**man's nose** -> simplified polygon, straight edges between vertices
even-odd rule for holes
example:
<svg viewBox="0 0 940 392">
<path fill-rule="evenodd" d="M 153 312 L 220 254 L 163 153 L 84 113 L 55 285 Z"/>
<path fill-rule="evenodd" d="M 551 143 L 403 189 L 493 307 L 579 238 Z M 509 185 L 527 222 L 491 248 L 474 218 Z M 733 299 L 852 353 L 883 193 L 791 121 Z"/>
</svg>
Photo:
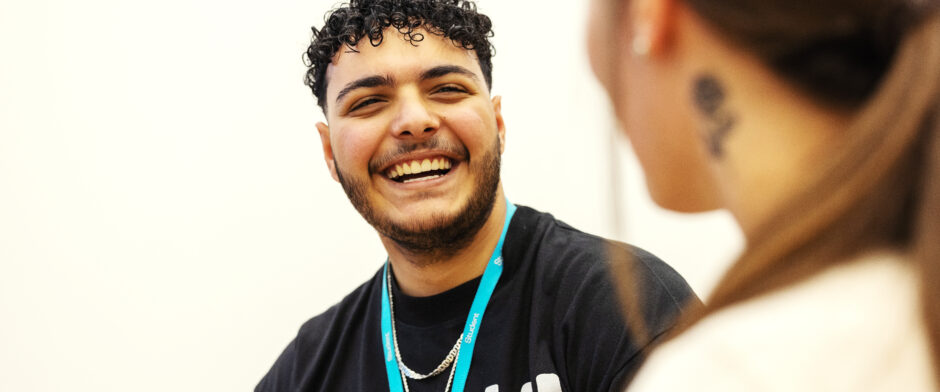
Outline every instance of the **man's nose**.
<svg viewBox="0 0 940 392">
<path fill-rule="evenodd" d="M 438 129 L 440 124 L 439 119 L 427 102 L 417 94 L 410 94 L 399 99 L 398 111 L 396 116 L 391 125 L 391 131 L 396 138 L 406 138 L 422 139 L 431 137 Z"/>
</svg>

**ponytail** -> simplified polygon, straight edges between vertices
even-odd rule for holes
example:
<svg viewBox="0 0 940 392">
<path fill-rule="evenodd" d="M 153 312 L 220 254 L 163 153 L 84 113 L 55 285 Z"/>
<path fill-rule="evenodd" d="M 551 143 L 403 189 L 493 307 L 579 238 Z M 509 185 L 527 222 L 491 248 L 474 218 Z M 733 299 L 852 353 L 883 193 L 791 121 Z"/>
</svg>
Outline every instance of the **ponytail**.
<svg viewBox="0 0 940 392">
<path fill-rule="evenodd" d="M 922 180 L 920 186 L 920 197 L 915 208 L 916 227 L 912 237 L 913 255 L 918 264 L 921 278 L 922 298 L 928 333 L 934 362 L 936 379 L 940 379 L 940 98 L 934 98 L 930 122 L 926 126 L 923 137 L 924 151 L 922 166 Z M 935 16 L 929 29 L 924 33 L 934 46 L 940 46 L 940 24 Z M 940 75 L 932 82 L 940 84 Z"/>
</svg>

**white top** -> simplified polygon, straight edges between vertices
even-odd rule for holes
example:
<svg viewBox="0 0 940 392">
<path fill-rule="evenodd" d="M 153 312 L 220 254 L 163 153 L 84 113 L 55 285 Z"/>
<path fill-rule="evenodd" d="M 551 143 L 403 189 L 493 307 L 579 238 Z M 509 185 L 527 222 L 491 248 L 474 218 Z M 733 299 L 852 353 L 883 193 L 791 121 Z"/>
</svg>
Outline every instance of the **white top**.
<svg viewBox="0 0 940 392">
<path fill-rule="evenodd" d="M 684 334 L 655 350 L 630 387 L 628 392 L 667 391 L 693 391 L 937 391 L 919 299 L 917 277 L 913 269 L 898 255 L 880 254 L 829 269 L 799 284 L 724 309 L 704 319 Z"/>
</svg>

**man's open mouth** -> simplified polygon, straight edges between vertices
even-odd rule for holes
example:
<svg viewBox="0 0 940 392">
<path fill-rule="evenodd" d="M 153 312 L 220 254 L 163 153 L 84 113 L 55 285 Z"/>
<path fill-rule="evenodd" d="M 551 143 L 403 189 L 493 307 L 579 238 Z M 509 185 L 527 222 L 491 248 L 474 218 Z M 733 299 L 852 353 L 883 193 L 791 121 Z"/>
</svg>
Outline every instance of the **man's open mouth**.
<svg viewBox="0 0 940 392">
<path fill-rule="evenodd" d="M 397 164 L 386 170 L 386 176 L 393 181 L 400 183 L 428 180 L 440 177 L 447 174 L 451 169 L 453 164 L 448 158 L 438 157 L 438 158 L 418 160 L 414 160 Z"/>
</svg>

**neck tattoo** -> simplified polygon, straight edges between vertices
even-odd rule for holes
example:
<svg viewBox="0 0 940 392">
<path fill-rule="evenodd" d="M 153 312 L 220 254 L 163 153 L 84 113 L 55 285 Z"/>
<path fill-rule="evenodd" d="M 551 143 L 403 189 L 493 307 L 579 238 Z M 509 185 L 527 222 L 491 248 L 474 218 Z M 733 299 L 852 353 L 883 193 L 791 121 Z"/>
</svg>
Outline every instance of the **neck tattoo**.
<svg viewBox="0 0 940 392">
<path fill-rule="evenodd" d="M 703 74 L 696 78 L 693 87 L 693 101 L 696 107 L 705 118 L 706 122 L 702 128 L 702 136 L 712 156 L 719 158 L 724 155 L 724 140 L 735 125 L 736 117 L 724 108 L 726 96 L 724 87 L 716 77 L 708 74 Z"/>
</svg>

